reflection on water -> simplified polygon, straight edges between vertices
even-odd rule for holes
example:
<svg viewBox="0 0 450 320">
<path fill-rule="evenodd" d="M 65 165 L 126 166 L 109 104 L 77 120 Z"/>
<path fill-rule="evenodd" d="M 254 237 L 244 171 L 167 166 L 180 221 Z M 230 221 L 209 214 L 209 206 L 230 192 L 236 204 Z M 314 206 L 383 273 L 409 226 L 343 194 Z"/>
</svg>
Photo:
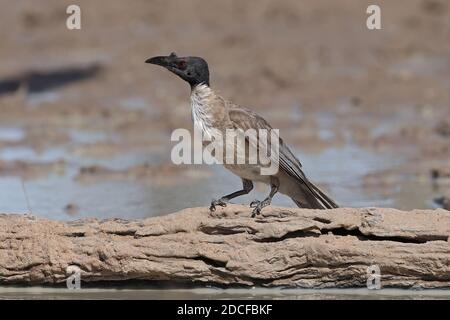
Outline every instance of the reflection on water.
<svg viewBox="0 0 450 320">
<path fill-rule="evenodd" d="M 26 161 L 47 162 L 56 161 L 62 159 L 66 161 L 66 168 L 63 174 L 53 173 L 42 178 L 25 181 L 28 196 L 33 214 L 47 218 L 63 220 L 87 217 L 110 218 L 114 217 L 133 218 L 142 218 L 165 212 L 162 203 L 158 201 L 158 192 L 167 193 L 165 189 L 149 184 L 143 184 L 126 181 L 100 181 L 94 184 L 82 184 L 74 180 L 82 166 L 97 165 L 106 166 L 112 169 L 123 169 L 138 164 L 149 162 L 161 162 L 161 156 L 149 152 L 119 155 L 110 159 L 81 157 L 68 153 L 65 148 L 52 148 L 37 154 L 33 149 L 26 147 L 10 147 L 3 149 L 0 153 L 0 159 L 8 161 L 21 160 Z M 1 176 L 0 181 L 0 212 L 28 212 L 20 177 L 8 176 Z M 68 203 L 73 203 L 80 207 L 79 215 L 70 216 L 65 213 L 64 209 Z M 87 138 L 77 134 L 77 139 Z"/>
<path fill-rule="evenodd" d="M 60 288 L 36 287 L 0 287 L 0 299 L 150 299 L 154 300 L 175 299 L 191 300 L 204 299 L 256 299 L 260 300 L 269 299 L 310 300 L 321 300 L 325 299 L 329 300 L 342 299 L 450 299 L 450 290 L 413 290 L 391 289 L 372 290 L 364 289 L 278 289 L 252 288 L 254 289 L 222 289 L 208 288 L 178 289 L 136 288 L 109 289 L 103 288 L 82 288 L 79 290 L 71 290 Z"/>
<path fill-rule="evenodd" d="M 312 180 L 327 185 L 333 196 L 341 206 L 359 207 L 382 206 L 393 206 L 393 200 L 377 196 L 377 195 L 365 192 L 362 187 L 362 180 L 364 176 L 370 173 L 385 169 L 401 162 L 397 159 L 392 159 L 386 155 L 378 154 L 367 151 L 355 145 L 347 145 L 342 148 L 330 148 L 317 155 L 302 154 L 300 157 L 305 169 Z"/>
<path fill-rule="evenodd" d="M 0 129 L 0 141 L 15 142 L 19 141 L 25 137 L 25 132 L 21 127 L 15 126 L 1 126 Z"/>
<path fill-rule="evenodd" d="M 71 139 L 71 141 L 75 144 L 83 144 L 100 142 L 110 140 L 117 140 L 117 136 L 115 135 L 108 134 L 104 132 L 95 131 L 83 130 L 79 130 L 71 129 L 73 130 L 69 130 L 69 135 Z"/>
</svg>

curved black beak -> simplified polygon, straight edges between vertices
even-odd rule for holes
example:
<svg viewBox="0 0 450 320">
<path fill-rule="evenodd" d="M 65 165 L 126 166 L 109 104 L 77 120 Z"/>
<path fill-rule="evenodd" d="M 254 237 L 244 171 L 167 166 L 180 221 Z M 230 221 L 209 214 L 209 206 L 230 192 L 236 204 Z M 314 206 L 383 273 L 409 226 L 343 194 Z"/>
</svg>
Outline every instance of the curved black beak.
<svg viewBox="0 0 450 320">
<path fill-rule="evenodd" d="M 153 57 L 146 60 L 145 63 L 148 63 L 158 65 L 165 67 L 166 67 L 170 64 L 168 62 L 167 56 L 155 56 L 157 57 Z"/>
<path fill-rule="evenodd" d="M 148 63 L 158 65 L 165 67 L 170 67 L 176 60 L 178 58 L 176 54 L 174 53 L 172 53 L 168 56 L 158 56 L 150 58 L 145 61 L 145 63 Z"/>
</svg>

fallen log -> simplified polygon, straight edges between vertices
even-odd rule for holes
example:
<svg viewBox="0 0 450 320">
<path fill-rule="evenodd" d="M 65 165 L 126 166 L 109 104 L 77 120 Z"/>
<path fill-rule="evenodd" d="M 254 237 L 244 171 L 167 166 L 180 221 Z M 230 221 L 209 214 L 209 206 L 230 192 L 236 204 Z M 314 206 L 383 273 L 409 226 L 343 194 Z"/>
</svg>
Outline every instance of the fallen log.
<svg viewBox="0 0 450 320">
<path fill-rule="evenodd" d="M 129 221 L 120 219 L 104 220 L 90 219 L 71 222 L 54 221 L 27 215 L 0 214 L 0 284 L 64 284 L 68 276 L 68 267 L 77 266 L 81 271 L 81 282 L 138 280 L 167 281 L 173 284 L 210 284 L 219 286 L 238 285 L 248 286 L 321 288 L 338 287 L 365 287 L 368 279 L 367 268 L 374 265 L 379 266 L 382 287 L 421 288 L 437 288 L 450 287 L 450 212 L 442 209 L 403 211 L 385 208 L 344 208 L 329 210 L 314 210 L 274 207 L 268 207 L 255 219 L 250 217 L 252 210 L 245 206 L 231 205 L 211 213 L 205 208 L 192 208 L 164 216 Z"/>
</svg>

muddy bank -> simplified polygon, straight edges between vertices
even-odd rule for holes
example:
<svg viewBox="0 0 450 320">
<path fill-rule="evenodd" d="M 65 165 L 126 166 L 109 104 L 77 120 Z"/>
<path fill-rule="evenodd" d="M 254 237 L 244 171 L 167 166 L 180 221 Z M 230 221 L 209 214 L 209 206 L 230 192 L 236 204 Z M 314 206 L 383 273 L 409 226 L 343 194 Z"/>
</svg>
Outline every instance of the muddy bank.
<svg viewBox="0 0 450 320">
<path fill-rule="evenodd" d="M 326 211 L 270 207 L 255 219 L 250 218 L 251 211 L 248 207 L 231 205 L 212 214 L 205 208 L 194 208 L 160 217 L 137 220 L 104 220 L 90 219 L 66 223 L 20 215 L 0 215 L 0 284 L 65 284 L 68 266 L 77 266 L 81 271 L 81 280 L 88 282 L 139 280 L 202 284 L 280 287 L 324 288 L 345 287 L 365 287 L 367 279 L 367 267 L 377 265 L 381 269 L 381 286 L 401 288 L 450 288 L 450 213 L 442 209 L 404 211 L 376 208 L 344 208 Z"/>
</svg>

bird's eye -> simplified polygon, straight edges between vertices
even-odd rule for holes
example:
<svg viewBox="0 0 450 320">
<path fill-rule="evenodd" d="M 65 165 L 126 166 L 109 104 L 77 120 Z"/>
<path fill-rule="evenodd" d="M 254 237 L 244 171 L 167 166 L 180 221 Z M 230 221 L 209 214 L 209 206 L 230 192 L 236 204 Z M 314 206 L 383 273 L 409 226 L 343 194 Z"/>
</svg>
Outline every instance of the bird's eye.
<svg viewBox="0 0 450 320">
<path fill-rule="evenodd" d="M 186 62 L 187 61 L 182 60 L 180 61 L 179 61 L 177 65 L 178 69 L 183 70 L 185 70 L 187 65 Z"/>
</svg>

